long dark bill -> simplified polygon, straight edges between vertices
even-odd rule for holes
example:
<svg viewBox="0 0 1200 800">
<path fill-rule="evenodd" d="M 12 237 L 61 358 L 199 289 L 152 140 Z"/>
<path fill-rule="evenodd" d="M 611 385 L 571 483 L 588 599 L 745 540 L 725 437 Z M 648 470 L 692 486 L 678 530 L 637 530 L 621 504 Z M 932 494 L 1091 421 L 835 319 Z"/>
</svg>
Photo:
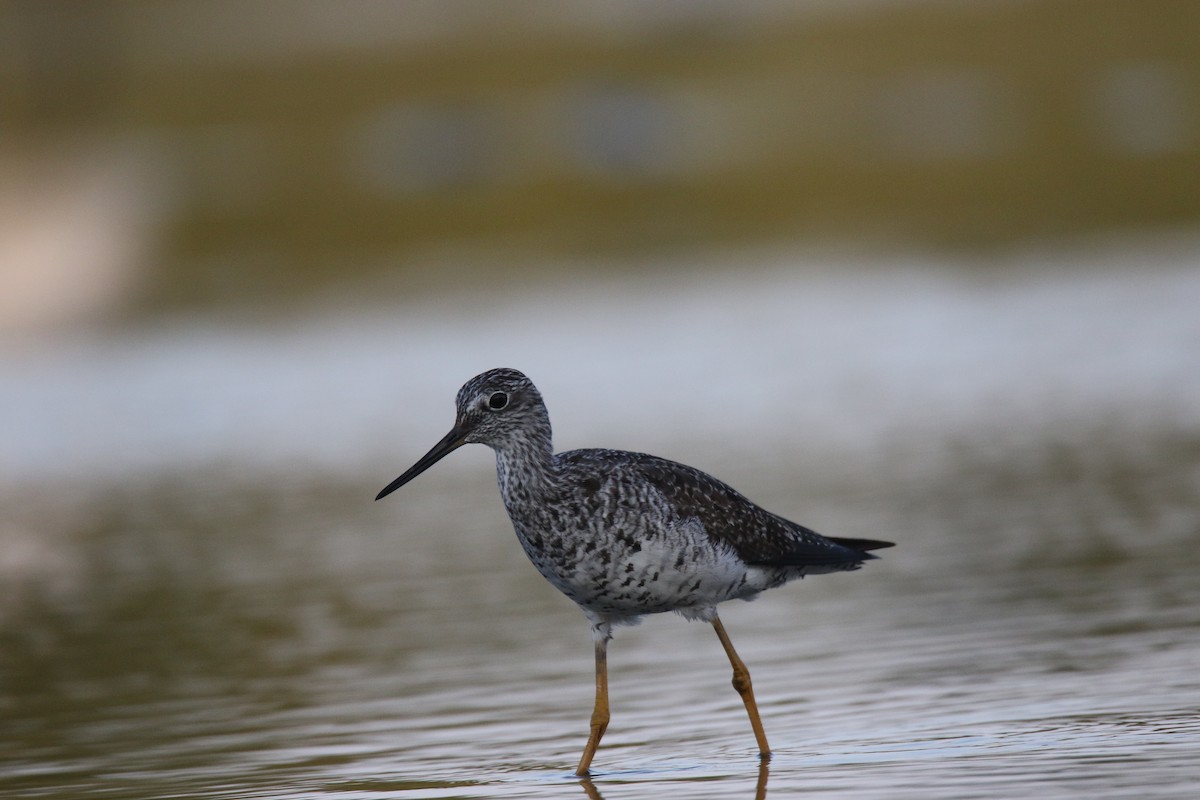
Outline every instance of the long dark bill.
<svg viewBox="0 0 1200 800">
<path fill-rule="evenodd" d="M 454 450 L 465 444 L 465 433 L 456 425 L 451 431 L 409 469 L 389 484 L 375 497 L 376 501 L 381 499 L 407 483 Z"/>
</svg>

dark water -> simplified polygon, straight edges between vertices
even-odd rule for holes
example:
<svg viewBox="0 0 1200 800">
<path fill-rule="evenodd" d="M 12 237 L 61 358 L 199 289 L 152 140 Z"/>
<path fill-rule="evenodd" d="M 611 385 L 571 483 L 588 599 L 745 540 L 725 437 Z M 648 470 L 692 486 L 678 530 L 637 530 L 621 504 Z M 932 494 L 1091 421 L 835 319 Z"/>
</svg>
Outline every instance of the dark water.
<svg viewBox="0 0 1200 800">
<path fill-rule="evenodd" d="M 312 322 L 319 330 L 170 331 L 7 361 L 4 413 L 21 422 L 21 453 L 6 452 L 0 599 L 0 795 L 7 797 L 748 797 L 817 793 L 850 797 L 1193 797 L 1200 778 L 1200 434 L 1195 389 L 1200 336 L 1193 270 L 1162 267 L 1128 283 L 1107 273 L 974 284 L 924 271 L 876 289 L 862 277 L 810 277 L 804 291 L 776 275 L 729 308 L 725 291 L 688 295 L 662 327 L 611 286 L 589 302 L 631 305 L 617 339 L 587 339 L 600 322 L 584 314 L 575 332 L 550 342 L 517 304 L 439 324 L 413 310 L 405 321 Z M 591 644 L 583 618 L 524 562 L 495 492 L 487 452 L 464 450 L 381 505 L 369 498 L 445 431 L 456 386 L 484 358 L 526 367 L 543 386 L 564 447 L 593 444 L 651 449 L 711 470 L 773 509 L 832 535 L 876 536 L 900 543 L 859 573 L 815 577 L 721 609 L 728 629 L 751 670 L 775 757 L 763 769 L 719 644 L 709 628 L 667 614 L 618 632 L 609 657 L 613 718 L 588 783 L 571 776 L 585 737 L 592 692 Z M 777 321 L 767 315 L 781 290 L 809 313 Z M 659 353 L 617 355 L 625 340 L 652 334 Z M 553 353 L 588 351 L 591 366 L 547 367 Z M 509 349 L 473 337 L 511 321 Z"/>
</svg>

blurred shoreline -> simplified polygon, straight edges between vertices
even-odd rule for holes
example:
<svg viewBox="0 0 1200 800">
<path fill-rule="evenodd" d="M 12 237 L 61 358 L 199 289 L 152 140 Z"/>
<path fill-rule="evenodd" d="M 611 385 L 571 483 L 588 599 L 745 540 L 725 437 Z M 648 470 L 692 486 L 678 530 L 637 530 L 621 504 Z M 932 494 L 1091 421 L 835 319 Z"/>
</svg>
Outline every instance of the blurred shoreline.
<svg viewBox="0 0 1200 800">
<path fill-rule="evenodd" d="M 0 7 L 0 115 L 11 122 L 0 148 L 0 182 L 35 198 L 38 185 L 13 179 L 75 164 L 76 196 L 46 207 L 39 224 L 56 226 L 52 240 L 70 242 L 84 232 L 91 248 L 56 249 L 55 273 L 3 245 L 30 227 L 18 216 L 0 228 L 0 275 L 68 275 L 61 314 L 90 318 L 274 306 L 339 294 L 347 282 L 369 281 L 398 301 L 450 284 L 520 282 L 527 263 L 607 265 L 633 272 L 671 262 L 664 255 L 808 243 L 883 253 L 912 248 L 987 259 L 1034 242 L 1194 230 L 1200 223 L 1200 52 L 1185 33 L 1200 26 L 1200 6 L 1168 0 L 786 3 L 772 1 L 687 3 L 470 3 L 341 4 L 306 0 L 261 3 L 25 0 Z M 96 171 L 123 170 L 104 192 L 90 191 Z M 97 299 L 72 312 L 69 289 L 85 286 Z"/>
</svg>

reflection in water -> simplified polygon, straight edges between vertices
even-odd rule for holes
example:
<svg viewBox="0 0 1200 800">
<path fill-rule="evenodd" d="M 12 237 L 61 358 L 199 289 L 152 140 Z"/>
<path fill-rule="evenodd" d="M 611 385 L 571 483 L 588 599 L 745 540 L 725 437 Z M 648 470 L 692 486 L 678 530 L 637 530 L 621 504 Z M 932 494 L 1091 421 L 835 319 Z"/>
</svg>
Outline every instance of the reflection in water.
<svg viewBox="0 0 1200 800">
<path fill-rule="evenodd" d="M 767 795 L 767 789 L 769 774 L 769 767 L 770 757 L 759 759 L 759 765 L 754 790 L 754 800 L 764 800 Z M 580 784 L 589 800 L 603 800 L 603 795 L 591 778 L 586 776 L 579 779 Z M 726 797 L 738 798 L 738 790 L 731 787 L 726 790 Z"/>
<path fill-rule="evenodd" d="M 580 779 L 580 784 L 584 790 L 587 797 L 591 800 L 603 800 L 603 796 L 599 791 L 591 779 L 585 776 Z"/>
<path fill-rule="evenodd" d="M 576 611 L 531 569 L 512 536 L 485 457 L 429 475 L 424 490 L 385 510 L 371 504 L 376 475 L 422 441 L 386 442 L 386 457 L 289 459 L 309 431 L 342 414 L 372 416 L 340 395 L 292 392 L 315 405 L 273 415 L 274 433 L 230 448 L 228 458 L 197 462 L 190 438 L 238 438 L 247 420 L 208 408 L 220 395 L 186 364 L 262 348 L 280 358 L 295 350 L 317 366 L 355 360 L 368 337 L 329 335 L 324 356 L 309 335 L 267 346 L 251 338 L 201 357 L 177 341 L 119 357 L 100 349 L 60 370 L 22 369 L 0 398 L 18 440 L 59 418 L 65 427 L 29 450 L 5 449 L 0 527 L 0 791 L 4 796 L 411 797 L 557 797 L 575 795 L 729 797 L 766 794 L 768 767 L 759 765 L 717 641 L 705 628 L 662 617 L 620 632 L 609 654 L 614 705 L 602 772 L 582 783 L 571 776 L 591 700 L 589 639 Z M 1199 777 L 1200 697 L 1200 549 L 1195 547 L 1200 451 L 1191 366 L 1197 357 L 1195 304 L 1164 291 L 1169 281 L 1150 274 L 1125 306 L 1087 280 L 1077 293 L 1028 289 L 1038 302 L 1062 306 L 1058 326 L 1094 331 L 1089 313 L 1119 310 L 1123 333 L 1094 356 L 1088 336 L 1071 334 L 1027 355 L 1006 343 L 1025 329 L 1006 309 L 1030 299 L 1016 284 L 979 292 L 972 310 L 996 325 L 982 333 L 962 318 L 957 339 L 923 330 L 878 298 L 832 305 L 825 322 L 850 308 L 912 346 L 914 353 L 871 338 L 870 364 L 895 370 L 870 383 L 854 346 L 803 370 L 797 352 L 774 352 L 785 368 L 762 371 L 777 394 L 710 381 L 701 395 L 652 392 L 600 410 L 636 423 L 618 439 L 590 420 L 595 439 L 675 455 L 745 487 L 753 499 L 834 535 L 895 539 L 902 544 L 865 582 L 832 577 L 780 588 L 758 602 L 721 608 L 749 664 L 772 742 L 771 789 L 879 796 L 1191 797 Z M 172 413 L 203 428 L 186 436 L 148 415 L 128 451 L 73 425 L 71 397 L 119 411 L 121 393 L 97 378 L 108 369 L 147 393 L 165 377 L 177 376 L 204 404 L 164 391 Z M 352 381 L 353 370 L 337 375 L 367 396 L 382 391 L 423 431 L 447 421 L 440 405 L 424 417 L 412 407 L 430 392 Z M 809 424 L 825 413 L 804 398 L 829 388 L 847 403 L 832 419 L 870 418 L 859 440 Z M 562 386 L 554 408 L 595 408 L 593 385 Z M 761 328 L 722 326 L 737 353 L 754 352 Z M 716 302 L 671 320 L 712 344 L 688 319 L 712 320 L 726 307 Z M 239 454 L 276 440 L 288 470 Z M 247 369 L 224 363 L 245 385 L 226 409 L 255 399 Z M 988 405 L 990 394 L 1022 379 L 1034 385 Z M 77 436 L 83 459 L 53 471 Z M 916 299 L 937 319 L 949 317 L 928 292 Z M 862 296 L 814 287 L 821 302 Z M 171 468 L 158 446 L 188 453 Z M 872 401 L 849 389 L 890 390 Z M 704 425 L 679 424 L 695 406 Z M 1054 332 L 1043 320 L 1033 344 Z M 929 405 L 918 388 L 934 381 Z"/>
</svg>

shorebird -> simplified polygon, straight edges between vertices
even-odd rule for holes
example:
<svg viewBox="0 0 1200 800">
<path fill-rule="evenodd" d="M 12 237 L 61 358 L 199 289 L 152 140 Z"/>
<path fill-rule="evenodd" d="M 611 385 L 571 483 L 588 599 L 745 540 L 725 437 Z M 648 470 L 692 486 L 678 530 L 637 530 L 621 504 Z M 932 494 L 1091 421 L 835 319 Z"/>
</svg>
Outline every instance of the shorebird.
<svg viewBox="0 0 1200 800">
<path fill-rule="evenodd" d="M 736 651 L 716 611 L 719 603 L 733 599 L 749 600 L 766 590 L 807 575 L 858 569 L 864 561 L 876 558 L 867 551 L 893 546 L 891 542 L 826 537 L 759 507 L 728 485 L 695 468 L 647 454 L 606 449 L 581 449 L 554 454 L 548 412 L 539 391 L 522 372 L 500 367 L 471 378 L 457 393 L 455 425 L 431 450 L 376 495 L 378 501 L 416 477 L 452 451 L 467 443 L 482 443 L 495 450 L 499 490 L 521 546 L 541 575 L 580 607 L 591 626 L 595 655 L 596 692 L 588 739 L 575 774 L 585 777 L 610 719 L 606 653 L 614 626 L 636 623 L 643 615 L 671 611 L 712 625 L 730 661 L 734 687 L 745 705 L 762 760 L 769 760 L 770 750 L 754 696 L 749 672 Z"/>
</svg>

